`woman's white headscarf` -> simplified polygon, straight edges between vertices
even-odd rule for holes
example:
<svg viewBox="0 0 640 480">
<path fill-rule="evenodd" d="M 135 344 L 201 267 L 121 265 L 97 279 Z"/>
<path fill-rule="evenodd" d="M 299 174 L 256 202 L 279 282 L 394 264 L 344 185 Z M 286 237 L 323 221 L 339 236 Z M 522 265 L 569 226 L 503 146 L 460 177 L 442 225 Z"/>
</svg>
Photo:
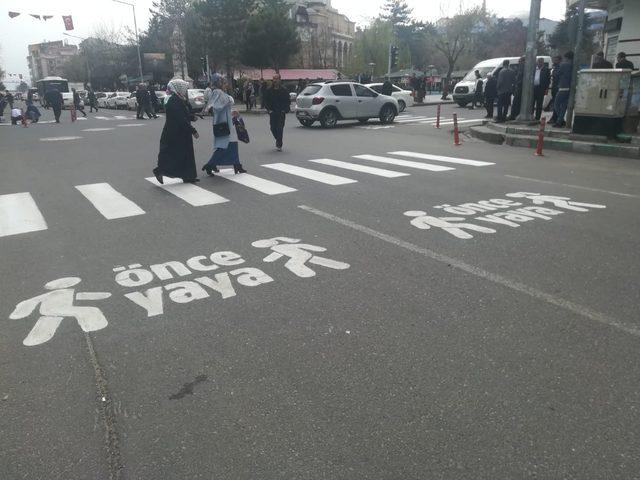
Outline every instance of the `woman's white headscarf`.
<svg viewBox="0 0 640 480">
<path fill-rule="evenodd" d="M 172 79 L 167 85 L 167 90 L 171 93 L 177 95 L 184 100 L 187 98 L 187 91 L 189 87 L 189 83 L 181 79 Z"/>
</svg>

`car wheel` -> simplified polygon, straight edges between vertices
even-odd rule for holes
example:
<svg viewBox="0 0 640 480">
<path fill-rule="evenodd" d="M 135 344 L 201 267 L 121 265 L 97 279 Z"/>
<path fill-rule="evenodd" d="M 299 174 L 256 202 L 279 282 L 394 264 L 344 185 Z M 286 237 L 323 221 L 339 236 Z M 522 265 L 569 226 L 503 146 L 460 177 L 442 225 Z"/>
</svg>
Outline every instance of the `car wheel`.
<svg viewBox="0 0 640 480">
<path fill-rule="evenodd" d="M 360 118 L 358 119 L 359 123 L 364 124 L 365 124 L 370 120 L 367 118 Z"/>
<path fill-rule="evenodd" d="M 459 106 L 463 108 L 466 107 L 466 106 L 468 102 L 457 102 Z"/>
<path fill-rule="evenodd" d="M 388 104 L 383 106 L 381 110 L 379 119 L 382 124 L 388 124 L 393 122 L 395 118 L 396 114 L 395 108 L 392 105 Z"/>
<path fill-rule="evenodd" d="M 305 119 L 299 119 L 300 124 L 301 124 L 305 127 L 311 127 L 314 123 L 314 121 L 313 120 Z"/>
<path fill-rule="evenodd" d="M 320 122 L 323 128 L 333 128 L 336 126 L 338 119 L 338 115 L 336 110 L 332 109 L 328 109 L 323 111 L 320 117 Z"/>
<path fill-rule="evenodd" d="M 399 106 L 399 112 L 404 112 L 406 108 L 406 104 L 403 100 L 399 100 L 398 102 Z"/>
</svg>

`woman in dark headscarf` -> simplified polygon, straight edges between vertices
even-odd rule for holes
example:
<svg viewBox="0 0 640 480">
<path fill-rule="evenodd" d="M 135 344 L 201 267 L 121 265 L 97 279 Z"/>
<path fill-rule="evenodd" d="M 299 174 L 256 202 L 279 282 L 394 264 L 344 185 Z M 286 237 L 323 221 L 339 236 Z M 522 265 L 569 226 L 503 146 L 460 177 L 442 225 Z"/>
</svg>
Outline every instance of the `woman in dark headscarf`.
<svg viewBox="0 0 640 480">
<path fill-rule="evenodd" d="M 246 173 L 242 166 L 239 159 L 238 140 L 236 129 L 233 123 L 233 118 L 238 115 L 238 111 L 231 111 L 235 101 L 232 96 L 224 92 L 226 85 L 225 79 L 222 76 L 215 74 L 212 79 L 213 90 L 211 96 L 205 110 L 212 109 L 213 125 L 227 123 L 228 127 L 228 134 L 222 135 L 216 135 L 214 127 L 214 152 L 208 163 L 203 166 L 202 170 L 207 172 L 208 175 L 213 175 L 213 172 L 218 172 L 218 165 L 233 165 L 235 173 Z"/>
<path fill-rule="evenodd" d="M 165 112 L 166 120 L 160 140 L 160 150 L 158 156 L 158 166 L 152 171 L 159 183 L 163 184 L 163 176 L 182 179 L 186 183 L 194 183 L 198 181 L 195 160 L 192 137 L 199 138 L 198 132 L 190 123 L 196 119 L 191 113 L 188 105 L 187 95 L 188 83 L 180 79 L 175 79 L 169 82 L 167 89 L 171 95 L 165 103 Z"/>
</svg>

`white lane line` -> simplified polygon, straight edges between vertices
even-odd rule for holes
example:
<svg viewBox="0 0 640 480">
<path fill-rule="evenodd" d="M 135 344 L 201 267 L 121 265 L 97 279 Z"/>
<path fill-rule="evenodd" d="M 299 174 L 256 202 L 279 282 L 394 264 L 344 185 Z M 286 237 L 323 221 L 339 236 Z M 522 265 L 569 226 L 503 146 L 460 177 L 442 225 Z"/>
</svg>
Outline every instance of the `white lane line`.
<svg viewBox="0 0 640 480">
<path fill-rule="evenodd" d="M 112 127 L 107 127 L 109 128 L 94 128 L 84 129 L 81 131 L 88 132 L 93 132 L 110 131 L 116 129 Z"/>
<path fill-rule="evenodd" d="M 79 185 L 75 187 L 83 194 L 104 217 L 108 219 L 114 219 L 140 215 L 146 213 L 140 207 L 117 191 L 109 183 L 98 183 L 94 184 Z"/>
<path fill-rule="evenodd" d="M 406 151 L 392 151 L 394 152 L 387 152 L 392 155 L 421 159 L 426 160 L 430 160 L 463 165 L 478 166 L 484 166 L 493 165 L 496 163 L 482 161 L 463 159 L 443 156 L 430 154 L 426 154 L 414 152 Z"/>
<path fill-rule="evenodd" d="M 308 161 L 312 162 L 349 170 L 361 172 L 388 178 L 395 178 L 399 177 L 408 176 L 411 174 L 406 173 L 362 165 L 329 159 L 314 159 Z"/>
<path fill-rule="evenodd" d="M 234 182 L 253 189 L 268 195 L 277 195 L 296 191 L 296 189 L 265 179 L 246 173 L 234 174 L 232 169 L 222 169 L 220 172 L 221 176 L 227 180 Z"/>
<path fill-rule="evenodd" d="M 624 193 L 594 188 L 561 183 L 550 181 L 536 179 L 511 175 L 505 175 L 505 177 L 516 179 L 529 181 L 541 183 L 557 185 L 578 189 L 603 193 L 631 198 L 640 198 L 640 196 L 638 195 Z"/>
<path fill-rule="evenodd" d="M 146 180 L 176 196 L 193 206 L 200 206 L 218 204 L 228 202 L 229 200 L 214 193 L 190 183 L 184 183 L 179 179 L 175 179 L 164 177 L 164 184 L 159 184 L 155 177 L 148 177 Z"/>
<path fill-rule="evenodd" d="M 431 120 L 433 120 L 437 117 L 416 117 L 404 118 L 396 117 L 395 122 L 396 123 L 404 123 L 417 122 Z"/>
<path fill-rule="evenodd" d="M 453 170 L 455 168 L 438 165 L 434 165 L 426 163 L 398 159 L 373 155 L 364 154 L 366 155 L 355 155 L 354 158 L 395 165 L 412 168 L 437 172 L 444 171 Z"/>
<path fill-rule="evenodd" d="M 276 170 L 305 178 L 326 184 L 333 185 L 340 185 L 354 183 L 358 182 L 355 180 L 339 176 L 297 166 L 283 163 L 275 163 L 273 164 L 266 164 L 261 166 Z"/>
<path fill-rule="evenodd" d="M 21 193 L 0 195 L 0 237 L 36 231 L 45 230 L 48 228 L 46 223 L 31 194 L 27 192 Z"/>
<path fill-rule="evenodd" d="M 40 138 L 40 141 L 61 141 L 72 140 L 81 139 L 84 137 L 78 136 L 61 136 L 59 137 L 46 137 Z"/>
<path fill-rule="evenodd" d="M 147 125 L 144 123 L 135 123 L 131 124 L 122 124 L 116 125 L 119 127 L 129 127 L 140 126 Z"/>
<path fill-rule="evenodd" d="M 300 205 L 299 208 L 336 223 L 413 252 L 475 276 L 529 296 L 591 320 L 636 336 L 640 336 L 640 329 L 635 326 L 626 324 L 612 317 L 592 309 L 537 289 L 498 274 L 493 273 L 460 260 L 416 245 L 356 223 L 308 206 Z"/>
<path fill-rule="evenodd" d="M 469 119 L 467 120 L 458 120 L 458 124 L 477 123 L 481 123 L 484 121 L 481 119 Z M 441 125 L 454 125 L 453 121 L 448 121 L 446 122 L 441 122 Z"/>
</svg>

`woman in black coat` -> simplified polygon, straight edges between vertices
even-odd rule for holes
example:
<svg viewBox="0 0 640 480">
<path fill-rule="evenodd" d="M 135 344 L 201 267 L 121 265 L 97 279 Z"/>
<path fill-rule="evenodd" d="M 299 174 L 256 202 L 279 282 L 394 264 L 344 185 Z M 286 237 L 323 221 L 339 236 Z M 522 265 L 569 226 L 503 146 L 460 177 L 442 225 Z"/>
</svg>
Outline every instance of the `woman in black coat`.
<svg viewBox="0 0 640 480">
<path fill-rule="evenodd" d="M 167 86 L 170 96 L 165 103 L 165 112 L 166 120 L 160 140 L 160 150 L 158 156 L 158 166 L 152 171 L 159 183 L 163 184 L 163 176 L 182 179 L 186 183 L 194 183 L 198 181 L 195 160 L 192 137 L 199 138 L 198 132 L 190 123 L 196 119 L 190 112 L 187 97 L 188 82 L 174 78 Z"/>
</svg>

